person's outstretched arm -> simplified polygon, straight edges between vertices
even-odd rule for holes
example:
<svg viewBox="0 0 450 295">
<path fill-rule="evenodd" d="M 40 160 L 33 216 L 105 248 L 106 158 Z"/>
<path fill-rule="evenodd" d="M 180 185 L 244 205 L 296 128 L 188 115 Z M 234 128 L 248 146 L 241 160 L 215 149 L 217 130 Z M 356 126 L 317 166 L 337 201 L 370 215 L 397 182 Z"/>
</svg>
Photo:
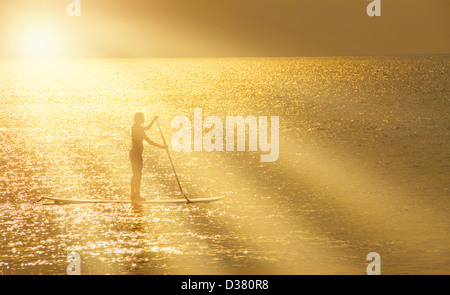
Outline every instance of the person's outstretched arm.
<svg viewBox="0 0 450 295">
<path fill-rule="evenodd" d="M 167 146 L 161 145 L 151 140 L 145 135 L 144 140 L 146 141 L 151 145 L 162 149 L 166 149 L 169 147 L 166 145 Z"/>
<path fill-rule="evenodd" d="M 155 116 L 153 120 L 152 121 L 148 126 L 144 127 L 144 130 L 150 130 L 155 122 L 158 118 L 158 116 Z"/>
</svg>

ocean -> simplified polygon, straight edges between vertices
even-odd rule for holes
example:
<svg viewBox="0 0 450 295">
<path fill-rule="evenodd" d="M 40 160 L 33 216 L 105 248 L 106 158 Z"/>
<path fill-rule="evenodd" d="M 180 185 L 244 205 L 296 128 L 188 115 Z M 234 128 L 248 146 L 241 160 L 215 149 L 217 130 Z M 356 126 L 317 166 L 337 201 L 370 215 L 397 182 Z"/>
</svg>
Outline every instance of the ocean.
<svg viewBox="0 0 450 295">
<path fill-rule="evenodd" d="M 366 274 L 368 252 L 380 253 L 382 274 L 442 274 L 450 272 L 450 203 L 448 187 L 450 178 L 449 77 L 450 55 L 419 56 L 189 59 L 56 60 L 50 61 L 0 60 L 0 274 L 65 274 L 70 252 L 81 254 L 81 274 Z M 170 124 L 176 116 L 194 117 L 194 108 L 201 108 L 204 116 L 256 116 L 279 116 L 279 159 L 270 163 L 260 162 L 261 152 L 170 151 L 182 186 L 192 198 L 224 196 L 224 200 L 211 204 L 139 206 L 128 204 L 49 205 L 44 202 L 34 203 L 44 196 L 62 198 L 120 200 L 129 200 L 131 171 L 128 155 L 131 144 L 130 132 L 135 112 L 142 111 L 148 122 L 157 115 L 167 140 L 177 131 Z M 165 151 L 145 145 L 142 192 L 145 198 L 167 200 L 179 197 L 178 186 Z M 163 142 L 156 125 L 146 133 L 154 142 Z"/>
</svg>

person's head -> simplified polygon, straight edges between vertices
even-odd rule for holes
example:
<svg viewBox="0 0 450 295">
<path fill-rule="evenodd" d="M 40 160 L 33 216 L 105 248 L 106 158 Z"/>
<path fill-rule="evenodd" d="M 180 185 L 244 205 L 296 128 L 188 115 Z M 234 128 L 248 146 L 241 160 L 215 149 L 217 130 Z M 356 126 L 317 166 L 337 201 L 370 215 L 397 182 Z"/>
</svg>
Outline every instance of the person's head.
<svg viewBox="0 0 450 295">
<path fill-rule="evenodd" d="M 144 116 L 142 112 L 137 112 L 134 116 L 134 123 L 137 124 L 141 125 L 142 124 L 146 121 L 145 120 Z"/>
</svg>

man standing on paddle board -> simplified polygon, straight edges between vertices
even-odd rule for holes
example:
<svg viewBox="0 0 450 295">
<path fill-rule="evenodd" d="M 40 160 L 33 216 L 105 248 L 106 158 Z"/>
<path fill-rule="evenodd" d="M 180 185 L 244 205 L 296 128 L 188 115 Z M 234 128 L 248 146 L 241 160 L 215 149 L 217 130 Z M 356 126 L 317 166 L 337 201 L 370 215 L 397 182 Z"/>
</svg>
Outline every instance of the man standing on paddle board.
<svg viewBox="0 0 450 295">
<path fill-rule="evenodd" d="M 131 181 L 131 201 L 146 201 L 146 199 L 141 197 L 140 194 L 141 180 L 142 176 L 143 160 L 142 156 L 143 150 L 143 140 L 154 146 L 164 149 L 168 149 L 168 145 L 161 145 L 150 140 L 146 135 L 145 131 L 151 129 L 151 128 L 158 117 L 156 115 L 152 122 L 147 126 L 142 126 L 145 120 L 143 113 L 139 112 L 134 115 L 134 122 L 131 133 L 132 137 L 132 148 L 129 154 L 130 157 L 133 175 Z"/>
</svg>

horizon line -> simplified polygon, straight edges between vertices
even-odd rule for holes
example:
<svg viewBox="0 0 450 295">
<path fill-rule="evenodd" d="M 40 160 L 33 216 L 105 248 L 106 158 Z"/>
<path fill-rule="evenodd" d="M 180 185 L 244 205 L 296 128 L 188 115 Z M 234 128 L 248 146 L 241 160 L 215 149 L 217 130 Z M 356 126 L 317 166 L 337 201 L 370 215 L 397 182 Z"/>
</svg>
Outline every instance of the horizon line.
<svg viewBox="0 0 450 295">
<path fill-rule="evenodd" d="M 40 57 L 0 57 L 0 60 L 81 60 L 98 59 L 96 60 L 105 59 L 172 59 L 236 59 L 243 58 L 241 59 L 250 58 L 292 58 L 335 57 L 376 57 L 399 56 L 431 56 L 450 55 L 450 52 L 446 53 L 406 53 L 384 54 L 350 54 L 346 55 L 340 54 L 320 55 L 301 55 L 293 56 L 295 55 L 265 56 L 202 56 L 174 56 L 170 57 L 166 56 L 132 57 L 94 57 L 96 56 L 88 57 Z"/>
</svg>

